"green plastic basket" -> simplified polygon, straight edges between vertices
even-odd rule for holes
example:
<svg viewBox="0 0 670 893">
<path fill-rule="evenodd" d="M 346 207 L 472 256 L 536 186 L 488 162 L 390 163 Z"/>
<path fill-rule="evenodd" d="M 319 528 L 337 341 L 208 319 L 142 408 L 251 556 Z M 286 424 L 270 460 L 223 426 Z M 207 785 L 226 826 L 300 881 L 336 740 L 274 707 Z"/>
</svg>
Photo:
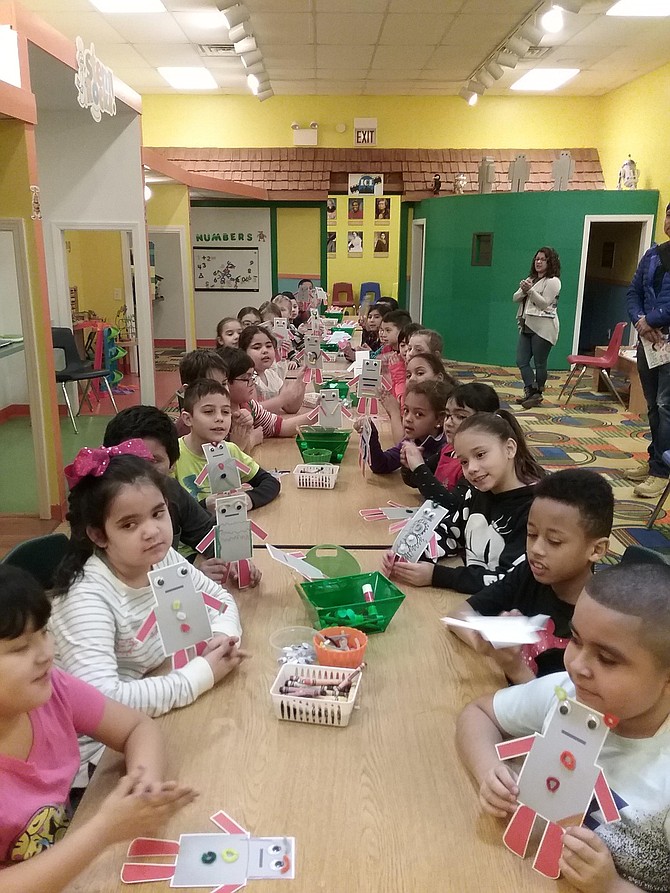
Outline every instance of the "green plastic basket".
<svg viewBox="0 0 670 893">
<path fill-rule="evenodd" d="M 340 398 L 344 399 L 348 396 L 349 390 L 349 383 L 346 381 L 339 381 L 331 380 L 329 381 L 324 381 L 322 384 L 314 383 L 314 389 L 317 391 L 333 389 L 338 391 Z"/>
<path fill-rule="evenodd" d="M 342 322 L 344 316 L 344 312 L 331 311 L 327 311 L 321 315 L 325 317 L 331 319 L 335 319 L 339 322 Z"/>
<path fill-rule="evenodd" d="M 339 350 L 339 344 L 334 344 L 323 342 L 321 342 L 321 348 L 324 352 L 329 353 L 337 353 Z"/>
<path fill-rule="evenodd" d="M 360 564 L 352 554 L 342 547 L 334 544 L 321 544 L 313 547 L 307 552 L 304 559 L 307 563 L 321 571 L 329 578 L 336 578 L 361 573 Z"/>
<path fill-rule="evenodd" d="M 315 465 L 327 463 L 330 463 L 330 458 L 333 452 L 329 449 L 317 448 L 309 448 L 302 451 L 302 455 L 306 464 Z"/>
<path fill-rule="evenodd" d="M 295 585 L 299 594 L 304 601 L 317 629 L 339 625 L 352 626 L 367 633 L 384 632 L 405 597 L 403 593 L 390 581 L 379 572 L 367 573 L 310 582 L 304 581 Z M 362 588 L 364 584 L 371 584 L 376 599 L 372 602 L 364 601 Z"/>
<path fill-rule="evenodd" d="M 304 461 L 307 462 L 304 451 L 310 449 L 329 449 L 331 453 L 329 463 L 340 464 L 346 451 L 352 431 L 339 429 L 332 430 L 323 428 L 319 426 L 309 426 L 301 428 L 299 433 L 296 437 L 296 442 Z"/>
</svg>

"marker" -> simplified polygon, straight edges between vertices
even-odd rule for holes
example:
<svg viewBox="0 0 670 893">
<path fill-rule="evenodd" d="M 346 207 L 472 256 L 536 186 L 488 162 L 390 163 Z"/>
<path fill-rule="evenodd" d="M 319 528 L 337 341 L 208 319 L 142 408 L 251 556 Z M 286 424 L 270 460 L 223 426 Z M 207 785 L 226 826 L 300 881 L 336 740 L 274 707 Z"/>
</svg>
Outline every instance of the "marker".
<svg viewBox="0 0 670 893">
<path fill-rule="evenodd" d="M 372 587 L 369 583 L 365 583 L 362 588 L 364 602 L 374 602 L 375 598 L 374 592 Z"/>
</svg>

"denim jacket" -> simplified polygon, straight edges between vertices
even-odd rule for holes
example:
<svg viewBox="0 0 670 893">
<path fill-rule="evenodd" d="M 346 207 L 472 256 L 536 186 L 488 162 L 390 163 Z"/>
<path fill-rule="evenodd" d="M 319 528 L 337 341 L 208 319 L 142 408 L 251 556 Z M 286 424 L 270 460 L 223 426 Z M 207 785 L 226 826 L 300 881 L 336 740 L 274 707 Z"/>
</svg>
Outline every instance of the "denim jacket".
<svg viewBox="0 0 670 893">
<path fill-rule="evenodd" d="M 666 272 L 661 274 L 661 263 L 658 251 L 658 246 L 654 245 L 645 252 L 639 264 L 627 293 L 627 308 L 630 319 L 634 324 L 642 316 L 646 317 L 647 324 L 655 329 L 670 325 L 670 273 Z M 654 282 L 660 278 L 660 287 Z"/>
</svg>

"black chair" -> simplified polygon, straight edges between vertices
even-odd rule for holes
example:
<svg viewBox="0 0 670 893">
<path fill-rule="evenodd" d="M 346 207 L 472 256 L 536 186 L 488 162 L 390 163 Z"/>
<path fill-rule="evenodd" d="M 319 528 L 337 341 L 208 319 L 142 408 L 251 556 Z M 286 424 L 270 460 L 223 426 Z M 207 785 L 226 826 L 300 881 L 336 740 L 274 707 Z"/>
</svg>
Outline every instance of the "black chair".
<svg viewBox="0 0 670 893">
<path fill-rule="evenodd" d="M 56 371 L 56 381 L 61 384 L 68 411 L 75 433 L 79 434 L 66 387 L 66 383 L 73 382 L 87 382 L 80 400 L 77 415 L 79 415 L 84 401 L 87 397 L 91 381 L 95 379 L 101 379 L 109 394 L 115 413 L 118 414 L 118 410 L 110 384 L 107 377 L 111 373 L 106 369 L 94 369 L 92 361 L 81 359 L 72 330 L 64 327 L 56 327 L 51 329 L 52 334 L 53 348 L 63 350 L 65 358 L 65 368 Z"/>
<path fill-rule="evenodd" d="M 68 537 L 61 533 L 54 533 L 28 540 L 16 546 L 2 558 L 2 562 L 29 572 L 47 589 L 52 588 L 54 575 L 57 568 L 67 551 L 69 543 Z"/>
</svg>

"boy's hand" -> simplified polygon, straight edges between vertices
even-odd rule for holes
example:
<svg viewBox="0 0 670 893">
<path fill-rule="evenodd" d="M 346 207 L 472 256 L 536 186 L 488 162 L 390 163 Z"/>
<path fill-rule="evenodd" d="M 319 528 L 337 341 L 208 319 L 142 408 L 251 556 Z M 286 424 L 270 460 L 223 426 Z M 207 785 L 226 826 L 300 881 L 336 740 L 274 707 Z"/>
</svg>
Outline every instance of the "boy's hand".
<svg viewBox="0 0 670 893">
<path fill-rule="evenodd" d="M 160 824 L 196 798 L 197 794 L 192 788 L 178 784 L 172 781 L 153 784 L 149 791 L 143 780 L 143 770 L 139 770 L 120 779 L 115 788 L 104 800 L 94 821 L 100 821 L 103 836 L 111 843 L 149 834 Z"/>
<path fill-rule="evenodd" d="M 253 426 L 253 418 L 250 411 L 247 409 L 241 408 L 232 413 L 232 420 L 233 426 L 236 426 L 240 429 L 246 429 L 250 430 Z"/>
<path fill-rule="evenodd" d="M 390 417 L 400 417 L 400 406 L 399 402 L 393 393 L 387 390 L 382 390 L 380 395 L 379 400 L 389 416 Z"/>
<path fill-rule="evenodd" d="M 615 868 L 611 854 L 607 846 L 595 832 L 582 826 L 568 828 L 563 838 L 563 850 L 559 865 L 562 874 L 575 888 L 583 893 L 615 893 L 621 880 Z"/>
<path fill-rule="evenodd" d="M 354 420 L 353 425 L 353 430 L 360 434 L 363 426 L 364 419 L 359 417 Z"/>
<path fill-rule="evenodd" d="M 424 464 L 425 460 L 423 454 L 423 450 L 414 443 L 410 441 L 406 441 L 402 443 L 401 452 L 401 462 L 413 472 L 419 465 Z"/>
<path fill-rule="evenodd" d="M 239 649 L 239 638 L 220 635 L 216 635 L 208 643 L 202 655 L 211 666 L 215 684 L 222 680 L 228 674 L 237 668 L 242 661 L 250 656 L 249 652 Z"/>
<path fill-rule="evenodd" d="M 262 573 L 258 567 L 251 561 L 249 561 L 250 582 L 248 588 L 254 588 L 258 586 L 262 578 Z M 239 582 L 237 564 L 233 563 L 230 570 L 231 581 L 237 586 Z"/>
<path fill-rule="evenodd" d="M 194 566 L 200 570 L 207 577 L 220 585 L 224 584 L 228 578 L 230 567 L 229 563 L 217 558 L 212 558 L 206 559 L 199 555 L 194 562 Z"/>
<path fill-rule="evenodd" d="M 492 768 L 485 776 L 480 786 L 479 797 L 481 805 L 484 811 L 493 816 L 500 818 L 505 818 L 513 813 L 517 806 L 518 787 L 515 774 L 506 766 L 501 763 Z"/>
</svg>

